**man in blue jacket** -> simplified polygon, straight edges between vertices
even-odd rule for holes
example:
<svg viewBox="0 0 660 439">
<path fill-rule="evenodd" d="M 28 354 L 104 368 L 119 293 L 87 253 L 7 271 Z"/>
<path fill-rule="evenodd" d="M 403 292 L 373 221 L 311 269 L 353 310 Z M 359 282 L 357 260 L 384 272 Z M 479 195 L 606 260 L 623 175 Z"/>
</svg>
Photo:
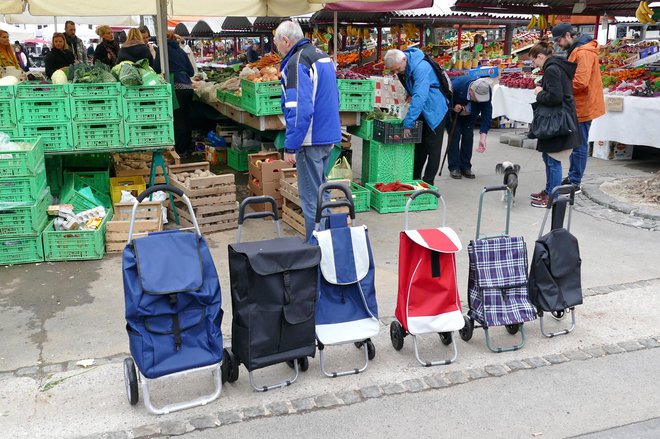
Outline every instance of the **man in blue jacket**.
<svg viewBox="0 0 660 439">
<path fill-rule="evenodd" d="M 458 76 L 452 79 L 453 96 L 452 109 L 452 126 L 454 118 L 457 118 L 454 134 L 449 143 L 448 158 L 448 165 L 451 177 L 457 179 L 464 177 L 474 179 L 475 175 L 472 171 L 471 159 L 472 155 L 475 122 L 478 116 L 481 115 L 480 137 L 478 152 L 484 152 L 486 147 L 487 134 L 490 128 L 492 120 L 492 92 L 490 82 L 484 78 L 478 78 L 472 75 Z"/>
<path fill-rule="evenodd" d="M 275 33 L 274 42 L 278 50 L 284 57 L 281 66 L 283 94 L 282 99 L 282 107 L 286 124 L 284 151 L 284 160 L 292 165 L 297 165 L 299 195 L 305 220 L 306 240 L 310 238 L 314 227 L 318 189 L 325 181 L 325 171 L 333 145 L 341 141 L 341 129 L 339 113 L 339 95 L 334 64 L 327 54 L 316 48 L 304 36 L 299 24 L 291 21 L 285 21 L 279 25 Z"/>
<path fill-rule="evenodd" d="M 395 49 L 389 50 L 385 55 L 384 59 L 385 67 L 398 74 L 411 99 L 410 106 L 402 124 L 405 129 L 412 129 L 417 120 L 423 120 L 422 141 L 415 146 L 415 153 L 413 173 L 413 178 L 417 180 L 421 179 L 428 184 L 433 185 L 435 176 L 439 169 L 444 130 L 445 118 L 448 108 L 447 100 L 441 92 L 439 80 L 431 65 L 424 58 L 424 53 L 415 47 L 402 51 Z M 404 130 L 404 139 L 408 132 Z"/>
</svg>

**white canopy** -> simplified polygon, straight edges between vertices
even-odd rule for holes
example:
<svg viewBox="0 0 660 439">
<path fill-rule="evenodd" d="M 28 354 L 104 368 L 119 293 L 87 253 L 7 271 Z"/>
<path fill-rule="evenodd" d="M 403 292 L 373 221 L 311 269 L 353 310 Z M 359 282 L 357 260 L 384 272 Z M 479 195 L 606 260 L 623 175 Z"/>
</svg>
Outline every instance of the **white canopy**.
<svg viewBox="0 0 660 439">
<path fill-rule="evenodd" d="M 64 21 L 60 22 L 58 19 L 57 30 L 53 24 L 43 27 L 40 29 L 36 30 L 35 35 L 39 38 L 49 41 L 51 41 L 54 32 L 64 32 Z M 76 36 L 82 40 L 97 39 L 99 38 L 95 31 L 95 26 L 92 30 L 87 26 L 76 26 Z"/>
<path fill-rule="evenodd" d="M 8 31 L 9 37 L 11 42 L 18 40 L 21 41 L 34 38 L 34 32 L 30 30 L 23 29 L 13 25 L 7 24 L 0 22 L 0 30 Z"/>
<path fill-rule="evenodd" d="M 138 16 L 104 16 L 95 17 L 87 16 L 83 17 L 65 16 L 60 16 L 56 13 L 58 24 L 70 20 L 79 25 L 96 25 L 125 26 L 138 26 L 140 21 Z M 21 14 L 10 14 L 4 15 L 5 22 L 12 24 L 33 24 L 40 25 L 53 23 L 53 16 L 35 16 L 26 11 Z"/>
</svg>

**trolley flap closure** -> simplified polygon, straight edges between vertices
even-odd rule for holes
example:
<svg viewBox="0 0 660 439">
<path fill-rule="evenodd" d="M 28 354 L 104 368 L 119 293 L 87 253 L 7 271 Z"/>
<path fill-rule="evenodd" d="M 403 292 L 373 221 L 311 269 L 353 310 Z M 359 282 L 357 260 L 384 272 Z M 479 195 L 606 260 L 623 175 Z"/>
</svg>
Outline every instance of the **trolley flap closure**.
<svg viewBox="0 0 660 439">
<path fill-rule="evenodd" d="M 270 240 L 230 244 L 230 246 L 235 252 L 245 255 L 249 260 L 251 268 L 258 274 L 263 276 L 297 270 L 307 269 L 317 266 L 321 258 L 321 253 L 318 247 L 303 243 L 301 239 L 295 238 L 281 238 Z"/>
<path fill-rule="evenodd" d="M 476 280 L 479 287 L 487 289 L 508 289 L 527 285 L 527 250 L 523 237 L 500 237 L 471 241 L 468 249 L 469 253 L 470 265 L 474 264 L 476 271 Z"/>
<path fill-rule="evenodd" d="M 133 241 L 138 272 L 142 289 L 145 293 L 154 294 L 171 294 L 198 291 L 203 284 L 202 261 L 199 242 L 201 238 L 192 233 L 175 230 L 172 231 L 153 233 Z"/>
<path fill-rule="evenodd" d="M 433 229 L 409 230 L 402 231 L 413 241 L 421 246 L 430 250 L 442 253 L 455 253 L 462 250 L 462 245 L 458 236 L 454 230 L 448 227 L 443 227 L 439 228 Z"/>
<path fill-rule="evenodd" d="M 322 275 L 327 282 L 339 285 L 349 285 L 360 281 L 367 275 L 372 264 L 371 253 L 366 226 L 340 228 L 314 232 L 314 236 L 317 240 L 322 253 L 321 264 L 320 264 Z"/>
</svg>

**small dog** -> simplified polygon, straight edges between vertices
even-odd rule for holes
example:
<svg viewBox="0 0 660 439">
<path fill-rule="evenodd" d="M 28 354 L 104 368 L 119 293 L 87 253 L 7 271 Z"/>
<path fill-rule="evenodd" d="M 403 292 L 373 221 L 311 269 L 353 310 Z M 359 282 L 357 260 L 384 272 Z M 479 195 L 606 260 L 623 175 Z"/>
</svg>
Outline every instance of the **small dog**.
<svg viewBox="0 0 660 439">
<path fill-rule="evenodd" d="M 506 161 L 496 165 L 496 173 L 504 175 L 503 184 L 507 186 L 511 192 L 513 196 L 513 201 L 515 204 L 515 198 L 518 185 L 518 174 L 521 168 L 519 164 L 514 164 L 508 161 Z M 506 194 L 502 194 L 502 201 L 506 201 Z"/>
</svg>

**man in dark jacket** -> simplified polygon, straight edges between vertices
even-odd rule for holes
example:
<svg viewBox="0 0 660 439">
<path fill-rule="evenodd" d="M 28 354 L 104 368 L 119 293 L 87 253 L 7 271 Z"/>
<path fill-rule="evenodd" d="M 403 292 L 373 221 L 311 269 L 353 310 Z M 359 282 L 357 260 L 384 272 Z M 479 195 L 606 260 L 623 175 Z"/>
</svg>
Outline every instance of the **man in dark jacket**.
<svg viewBox="0 0 660 439">
<path fill-rule="evenodd" d="M 251 44 L 247 51 L 247 61 L 248 63 L 252 63 L 258 61 L 260 57 L 260 53 L 259 52 L 260 48 L 259 44 L 255 42 Z"/>
<path fill-rule="evenodd" d="M 453 137 L 450 139 L 448 155 L 448 166 L 451 178 L 460 179 L 464 177 L 474 180 L 475 174 L 471 171 L 472 166 L 471 162 L 474 133 L 474 125 L 477 118 L 481 114 L 480 138 L 478 152 L 485 152 L 487 135 L 491 126 L 492 118 L 492 92 L 490 82 L 484 78 L 478 78 L 472 75 L 464 75 L 452 79 L 453 96 L 452 109 L 452 122 L 447 124 L 450 133 L 454 123 L 456 123 Z"/>
<path fill-rule="evenodd" d="M 282 107 L 286 124 L 284 152 L 284 160 L 292 165 L 297 164 L 299 194 L 305 221 L 306 239 L 309 240 L 314 229 L 318 189 L 325 181 L 325 171 L 333 145 L 341 141 L 341 127 L 339 113 L 339 95 L 334 64 L 327 54 L 316 48 L 306 39 L 298 22 L 286 21 L 279 25 L 275 33 L 274 42 L 278 50 L 284 57 L 281 64 L 283 94 L 282 95 Z"/>
<path fill-rule="evenodd" d="M 65 31 L 66 41 L 69 48 L 72 52 L 74 56 L 76 63 L 82 63 L 86 64 L 88 61 L 87 53 L 86 49 L 82 40 L 76 36 L 76 26 L 74 22 L 69 20 L 65 22 Z"/>
<path fill-rule="evenodd" d="M 415 145 L 415 153 L 413 171 L 413 178 L 417 180 L 421 179 L 432 186 L 439 169 L 446 116 L 448 109 L 447 100 L 440 90 L 440 83 L 436 73 L 428 62 L 424 60 L 424 53 L 415 47 L 402 51 L 395 49 L 389 50 L 384 57 L 385 67 L 398 74 L 401 81 L 411 99 L 411 103 L 403 123 L 405 138 L 418 119 L 423 121 L 422 135 L 421 142 Z"/>
</svg>

